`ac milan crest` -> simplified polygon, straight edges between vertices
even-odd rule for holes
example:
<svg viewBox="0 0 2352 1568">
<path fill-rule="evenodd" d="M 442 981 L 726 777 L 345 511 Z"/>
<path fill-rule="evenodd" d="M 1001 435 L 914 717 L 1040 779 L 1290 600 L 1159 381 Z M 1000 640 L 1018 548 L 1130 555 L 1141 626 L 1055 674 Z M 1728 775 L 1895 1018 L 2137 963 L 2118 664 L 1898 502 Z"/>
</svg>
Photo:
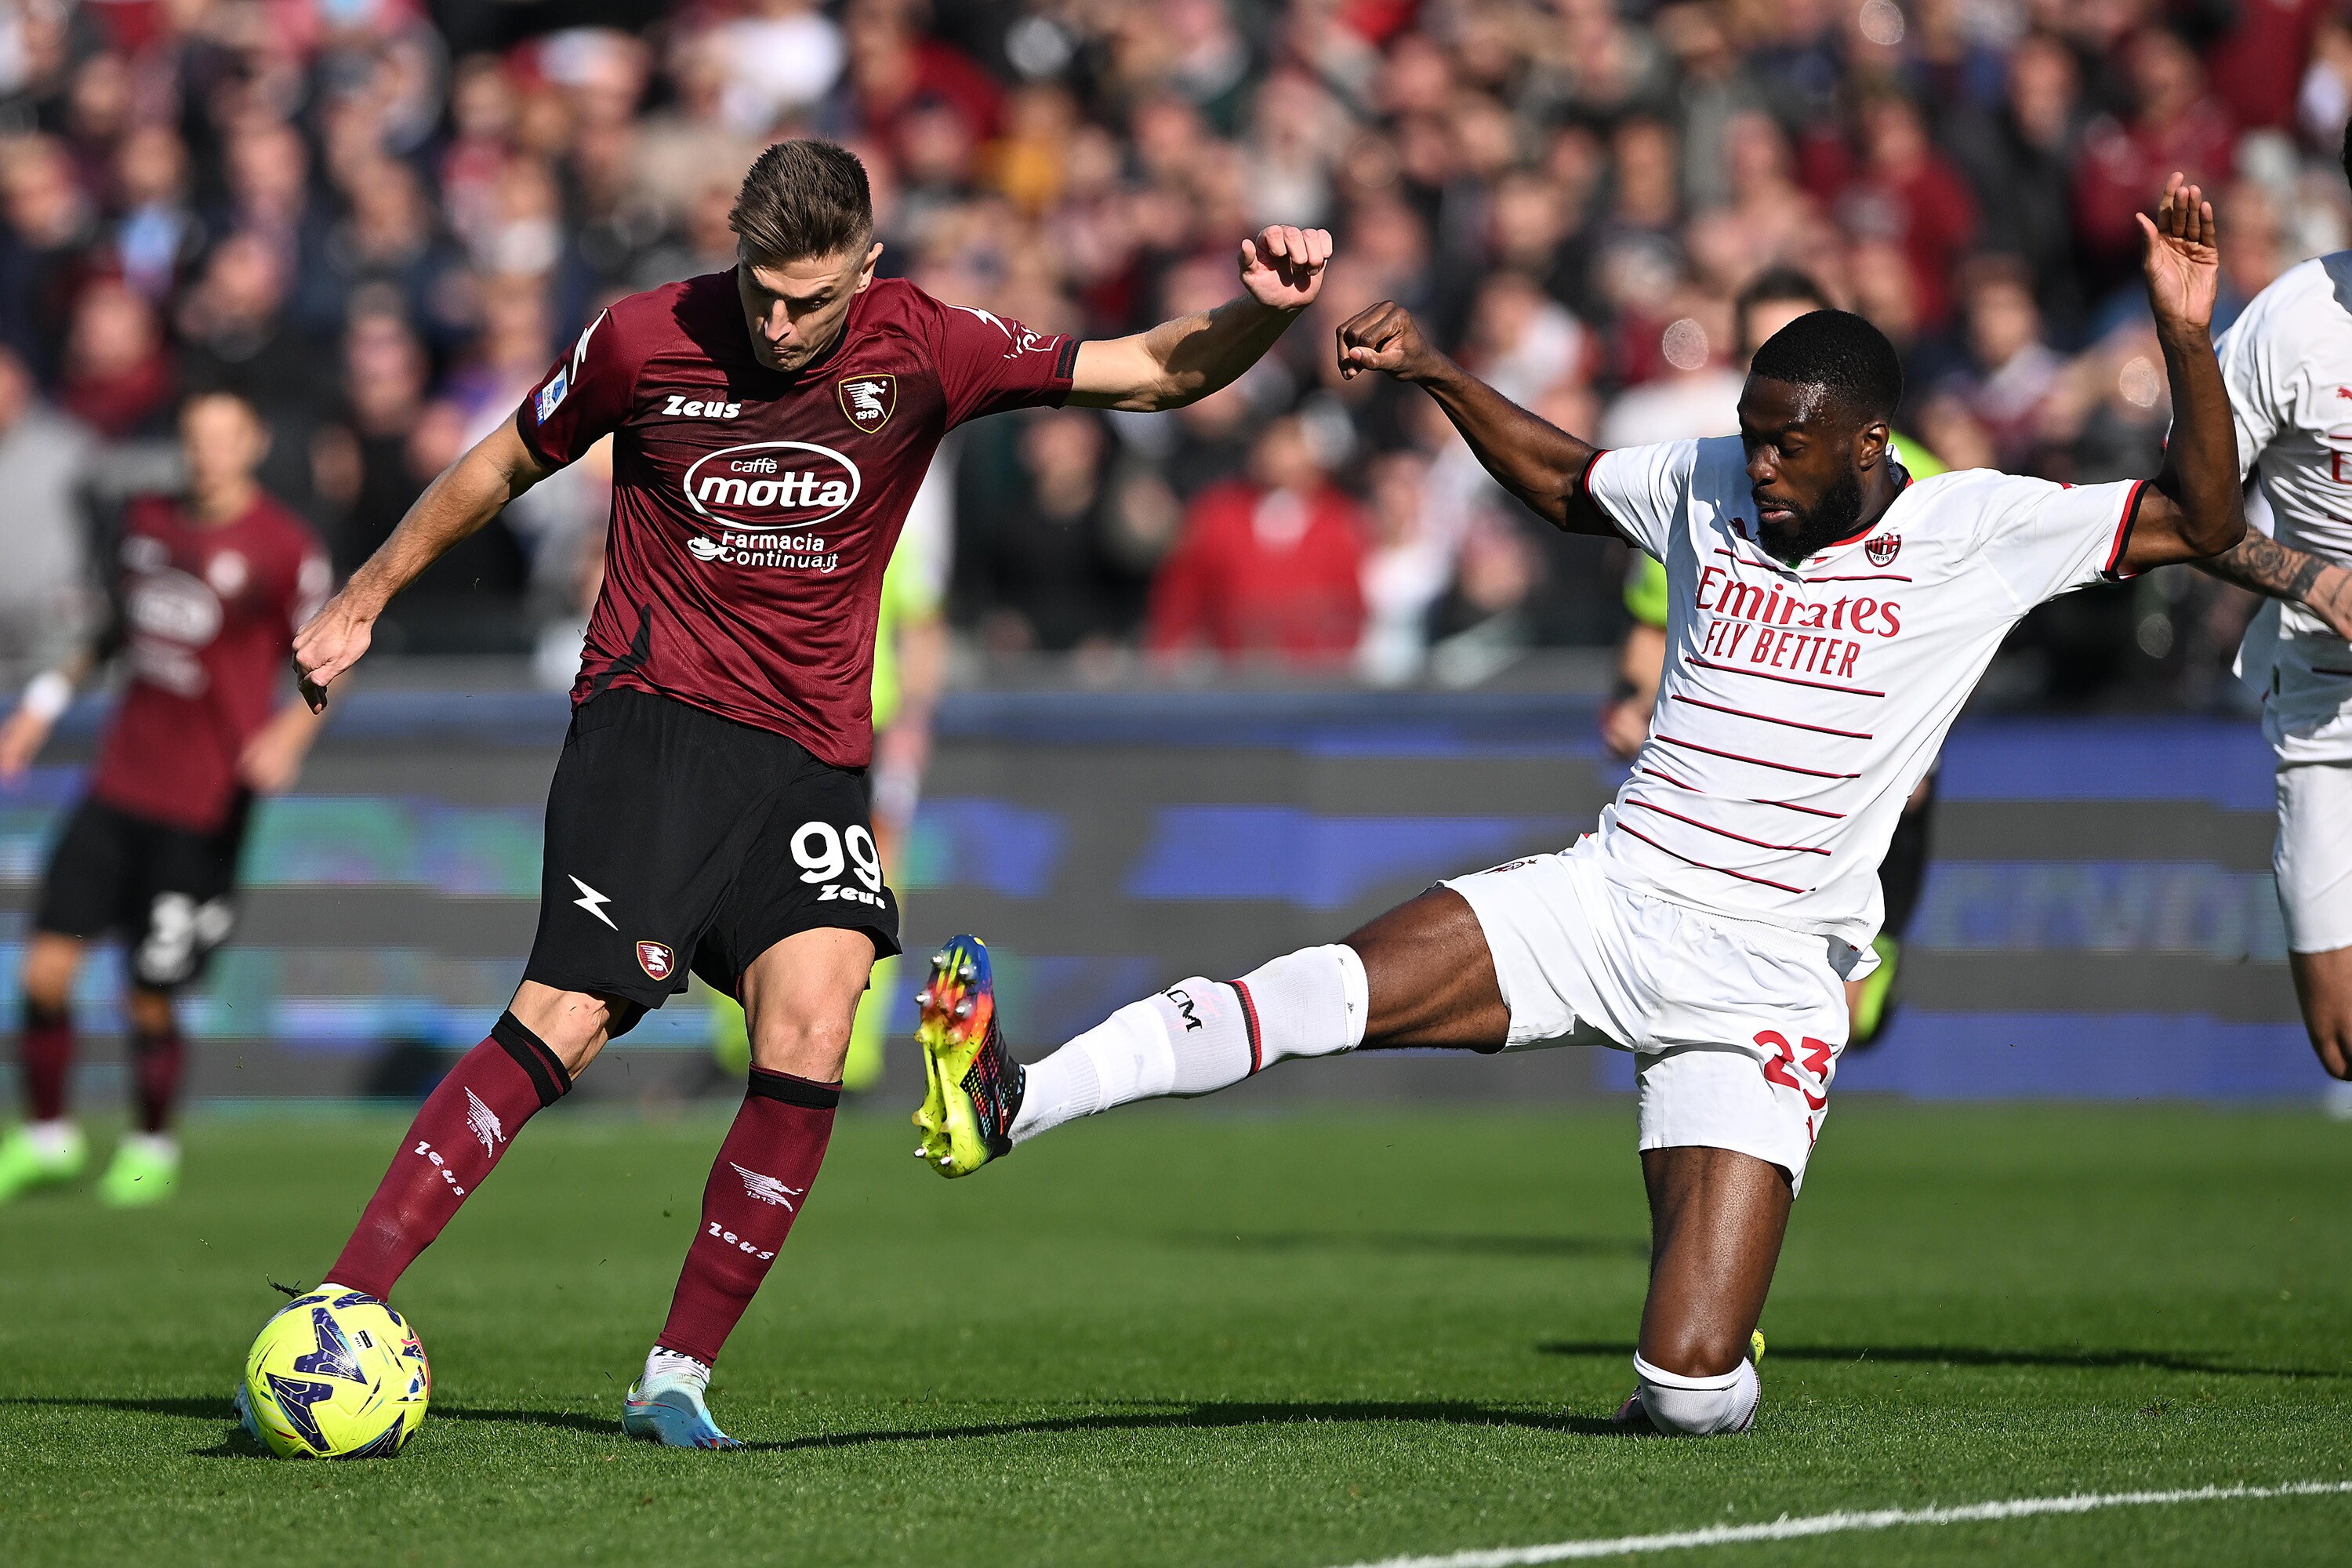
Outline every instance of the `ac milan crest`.
<svg viewBox="0 0 2352 1568">
<path fill-rule="evenodd" d="M 635 945 L 636 958 L 642 969 L 656 981 L 665 981 L 671 976 L 675 966 L 675 953 L 667 944 L 652 941 L 639 941 Z"/>
<path fill-rule="evenodd" d="M 837 384 L 837 393 L 843 411 L 851 423 L 862 431 L 870 434 L 879 430 L 895 412 L 896 379 L 891 374 L 846 378 Z"/>
<path fill-rule="evenodd" d="M 1889 565 L 1895 560 L 1901 546 L 1900 534 L 1883 534 L 1870 539 L 1865 545 L 1865 554 L 1871 564 L 1882 567 Z"/>
</svg>

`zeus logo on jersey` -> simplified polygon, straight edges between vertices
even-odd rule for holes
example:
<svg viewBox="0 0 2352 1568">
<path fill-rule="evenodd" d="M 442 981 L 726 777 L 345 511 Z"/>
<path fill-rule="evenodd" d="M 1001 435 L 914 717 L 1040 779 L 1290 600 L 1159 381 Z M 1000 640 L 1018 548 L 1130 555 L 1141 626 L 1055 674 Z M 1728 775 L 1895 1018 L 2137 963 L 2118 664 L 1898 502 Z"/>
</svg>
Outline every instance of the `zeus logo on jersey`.
<svg viewBox="0 0 2352 1568">
<path fill-rule="evenodd" d="M 684 394 L 670 394 L 662 413 L 668 416 L 732 418 L 740 416 L 742 406 L 740 402 L 691 400 Z"/>
</svg>

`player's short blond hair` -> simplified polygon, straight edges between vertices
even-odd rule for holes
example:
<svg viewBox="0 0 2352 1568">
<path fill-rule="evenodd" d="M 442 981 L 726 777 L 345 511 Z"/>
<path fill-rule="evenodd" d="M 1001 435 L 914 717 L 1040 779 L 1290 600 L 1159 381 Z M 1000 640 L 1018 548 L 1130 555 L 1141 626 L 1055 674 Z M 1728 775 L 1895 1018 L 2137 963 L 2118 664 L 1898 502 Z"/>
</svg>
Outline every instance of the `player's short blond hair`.
<svg viewBox="0 0 2352 1568">
<path fill-rule="evenodd" d="M 729 217 L 729 226 L 739 236 L 747 257 L 758 264 L 785 263 L 863 250 L 871 240 L 874 226 L 870 188 L 866 170 L 856 156 L 837 143 L 816 140 L 790 140 L 769 146 L 750 167 Z"/>
</svg>

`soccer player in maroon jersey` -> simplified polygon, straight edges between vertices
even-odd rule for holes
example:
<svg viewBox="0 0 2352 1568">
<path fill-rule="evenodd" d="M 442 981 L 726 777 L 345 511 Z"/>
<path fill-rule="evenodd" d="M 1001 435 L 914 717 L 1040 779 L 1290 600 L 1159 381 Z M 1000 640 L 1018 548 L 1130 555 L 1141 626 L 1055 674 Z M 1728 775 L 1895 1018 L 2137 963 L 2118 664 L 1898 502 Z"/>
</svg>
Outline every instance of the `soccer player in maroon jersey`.
<svg viewBox="0 0 2352 1568">
<path fill-rule="evenodd" d="M 295 627 L 315 613 L 331 583 L 326 555 L 305 524 L 262 492 L 253 477 L 269 438 L 255 411 L 237 395 L 214 392 L 192 398 L 180 418 L 188 490 L 184 498 L 142 498 L 130 506 L 121 552 L 119 610 L 99 644 L 34 680 L 0 732 L 0 779 L 15 780 L 39 751 L 78 682 L 117 651 L 125 653 L 130 674 L 86 795 L 72 815 L 47 871 L 21 975 L 25 1004 L 19 1065 L 28 1119 L 0 1147 L 0 1197 L 78 1174 L 86 1158 L 85 1137 L 65 1111 L 74 1036 L 68 995 L 89 942 L 118 931 L 131 938 L 130 1044 L 138 1130 L 125 1138 L 98 1187 L 101 1199 L 122 1206 L 160 1201 L 175 1187 L 180 1156 L 170 1129 L 185 1058 L 173 995 L 197 976 L 233 925 L 236 873 L 252 796 L 290 784 L 318 728 L 312 710 L 298 697 L 280 705 L 277 693 Z"/>
<path fill-rule="evenodd" d="M 612 434 L 614 483 L 606 572 L 573 693 L 574 714 L 549 798 L 540 925 L 520 986 L 494 1029 L 430 1095 L 327 1280 L 381 1299 L 488 1173 L 523 1121 L 563 1094 L 604 1047 L 698 974 L 745 1004 L 753 1059 L 746 1098 L 715 1162 L 667 1321 L 625 1407 L 624 1429 L 672 1446 L 733 1447 L 703 1404 L 709 1368 L 781 1247 L 823 1160 L 856 1006 L 876 958 L 898 952 L 897 910 L 872 835 L 863 776 L 871 753 L 870 675 L 881 581 L 905 513 L 943 433 L 998 410 L 1067 403 L 1136 410 L 1174 408 L 1218 390 L 1255 363 L 1316 296 L 1331 242 L 1321 231 L 1271 226 L 1240 247 L 1241 294 L 1223 306 L 1123 339 L 1079 342 L 878 278 L 867 177 L 856 157 L 832 143 L 793 140 L 769 148 L 750 169 L 730 218 L 740 243 L 736 267 L 628 297 L 595 317 L 516 415 L 436 479 L 385 543 L 296 640 L 296 660 L 315 700 L 362 655 L 385 603 L 436 558 L 534 483 Z"/>
</svg>

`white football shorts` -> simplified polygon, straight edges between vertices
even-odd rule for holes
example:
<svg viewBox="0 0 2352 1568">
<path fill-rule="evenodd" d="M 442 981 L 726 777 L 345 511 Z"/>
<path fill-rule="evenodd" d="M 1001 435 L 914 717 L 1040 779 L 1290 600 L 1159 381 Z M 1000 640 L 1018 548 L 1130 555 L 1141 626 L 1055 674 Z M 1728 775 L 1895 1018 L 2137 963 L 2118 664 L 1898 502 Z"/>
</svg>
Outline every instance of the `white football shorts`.
<svg viewBox="0 0 2352 1568">
<path fill-rule="evenodd" d="M 2315 953 L 2352 945 L 2352 762 L 2315 762 L 2279 766 L 2276 774 L 2278 825 L 2273 851 L 2273 871 L 2290 950 Z"/>
<path fill-rule="evenodd" d="M 1707 1145 L 1746 1153 L 1782 1167 L 1798 1188 L 1825 1117 L 1827 1093 L 1849 1031 L 1842 973 L 1860 973 L 1864 958 L 1845 943 L 1771 925 L 1706 916 L 1612 880 L 1602 869 L 1593 837 L 1565 851 L 1524 859 L 1443 883 L 1468 900 L 1484 931 L 1510 1019 L 1507 1050 L 1596 1044 L 1631 1050 L 1637 1063 L 1640 1149 Z"/>
</svg>

